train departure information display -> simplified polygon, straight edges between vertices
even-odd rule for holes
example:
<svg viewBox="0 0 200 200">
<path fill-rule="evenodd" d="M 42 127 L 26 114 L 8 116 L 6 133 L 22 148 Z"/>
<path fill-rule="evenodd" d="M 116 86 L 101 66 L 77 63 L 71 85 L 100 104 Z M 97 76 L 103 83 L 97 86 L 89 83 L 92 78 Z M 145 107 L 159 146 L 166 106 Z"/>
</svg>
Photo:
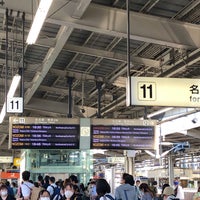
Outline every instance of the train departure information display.
<svg viewBox="0 0 200 200">
<path fill-rule="evenodd" d="M 31 118 L 15 117 L 10 119 L 13 123 L 10 123 L 10 148 L 15 149 L 24 149 L 22 148 L 32 149 L 79 149 L 80 127 L 79 122 L 73 119 L 69 119 L 65 120 L 61 119 L 43 118 Z"/>
<path fill-rule="evenodd" d="M 93 123 L 91 127 L 91 148 L 94 149 L 124 149 L 129 150 L 154 149 L 155 139 L 154 133 L 155 131 L 154 121 L 142 120 L 111 120 L 105 121 L 102 119 L 100 119 L 99 123 L 97 118 Z"/>
</svg>

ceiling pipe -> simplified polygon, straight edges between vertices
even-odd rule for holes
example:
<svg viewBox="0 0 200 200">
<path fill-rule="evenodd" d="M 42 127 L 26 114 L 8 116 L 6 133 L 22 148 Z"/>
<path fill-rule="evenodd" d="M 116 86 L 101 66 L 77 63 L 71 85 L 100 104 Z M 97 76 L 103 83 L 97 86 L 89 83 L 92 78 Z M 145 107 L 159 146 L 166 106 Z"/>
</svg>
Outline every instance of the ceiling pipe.
<svg viewBox="0 0 200 200">
<path fill-rule="evenodd" d="M 96 86 L 98 93 L 98 105 L 97 118 L 101 118 L 101 93 L 102 85 L 103 83 L 98 81 L 97 83 L 96 81 Z"/>
<path fill-rule="evenodd" d="M 68 102 L 68 118 L 72 118 L 72 87 L 73 79 L 75 78 L 71 77 L 67 77 L 67 81 L 69 89 Z"/>
</svg>

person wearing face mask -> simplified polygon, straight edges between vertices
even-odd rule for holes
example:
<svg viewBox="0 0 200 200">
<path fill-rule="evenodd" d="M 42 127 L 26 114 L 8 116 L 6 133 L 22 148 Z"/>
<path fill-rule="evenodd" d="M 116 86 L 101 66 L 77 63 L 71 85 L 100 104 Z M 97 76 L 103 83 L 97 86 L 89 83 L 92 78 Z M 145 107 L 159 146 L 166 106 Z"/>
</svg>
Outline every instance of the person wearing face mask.
<svg viewBox="0 0 200 200">
<path fill-rule="evenodd" d="M 11 195 L 9 195 L 7 186 L 5 185 L 1 185 L 0 188 L 0 200 L 15 200 L 15 198 Z"/>
<path fill-rule="evenodd" d="M 40 191 L 38 196 L 37 200 L 50 200 L 50 193 L 45 189 L 44 189 Z"/>
<path fill-rule="evenodd" d="M 63 195 L 62 200 L 81 200 L 82 198 L 81 197 L 76 195 L 73 187 L 73 184 L 69 183 L 66 183 L 65 187 L 64 185 L 64 197 Z"/>
</svg>

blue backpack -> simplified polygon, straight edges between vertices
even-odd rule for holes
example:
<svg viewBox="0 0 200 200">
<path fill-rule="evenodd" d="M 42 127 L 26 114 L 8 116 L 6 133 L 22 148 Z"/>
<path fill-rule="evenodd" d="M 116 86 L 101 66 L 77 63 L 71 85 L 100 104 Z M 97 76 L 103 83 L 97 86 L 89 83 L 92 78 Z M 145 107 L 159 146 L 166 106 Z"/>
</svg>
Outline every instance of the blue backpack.
<svg viewBox="0 0 200 200">
<path fill-rule="evenodd" d="M 60 188 L 57 186 L 55 187 L 51 185 L 51 186 L 53 189 L 53 193 L 50 198 L 52 200 L 53 200 L 55 196 L 60 194 Z"/>
</svg>

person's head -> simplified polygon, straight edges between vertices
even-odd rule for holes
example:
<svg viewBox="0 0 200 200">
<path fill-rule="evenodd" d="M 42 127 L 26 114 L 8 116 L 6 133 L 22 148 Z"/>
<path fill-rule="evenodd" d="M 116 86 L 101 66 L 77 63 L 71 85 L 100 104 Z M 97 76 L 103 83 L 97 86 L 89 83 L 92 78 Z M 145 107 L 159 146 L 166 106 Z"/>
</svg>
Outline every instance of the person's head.
<svg viewBox="0 0 200 200">
<path fill-rule="evenodd" d="M 47 174 L 44 178 L 44 182 L 48 184 L 49 184 L 49 178 L 50 178 Z"/>
<path fill-rule="evenodd" d="M 200 192 L 200 188 L 199 186 L 197 192 Z"/>
<path fill-rule="evenodd" d="M 110 193 L 111 191 L 110 185 L 108 183 L 105 179 L 98 179 L 96 183 L 96 191 L 98 195 L 99 196 L 103 196 L 107 193 Z"/>
<path fill-rule="evenodd" d="M 66 198 L 71 198 L 71 197 L 74 193 L 74 191 L 73 184 L 71 183 L 66 183 L 66 185 L 64 187 L 64 194 Z"/>
<path fill-rule="evenodd" d="M 172 195 L 174 195 L 174 189 L 171 187 L 165 187 L 165 188 L 163 192 L 163 200 L 167 200 L 168 197 Z"/>
<path fill-rule="evenodd" d="M 35 182 L 33 183 L 35 187 L 39 187 L 39 183 L 37 182 Z"/>
<path fill-rule="evenodd" d="M 0 196 L 5 198 L 6 197 L 8 196 L 8 190 L 7 186 L 3 184 L 3 185 L 0 186 Z"/>
<path fill-rule="evenodd" d="M 30 176 L 30 172 L 28 171 L 23 171 L 22 175 L 22 179 L 25 181 L 29 181 Z"/>
<path fill-rule="evenodd" d="M 50 193 L 45 189 L 44 189 L 40 191 L 38 195 L 38 199 L 36 200 L 50 200 Z"/>
<path fill-rule="evenodd" d="M 6 181 L 5 184 L 7 187 L 10 187 L 10 182 L 8 181 Z"/>
<path fill-rule="evenodd" d="M 141 182 L 139 181 L 141 180 L 136 180 L 136 186 L 139 186 Z"/>
<path fill-rule="evenodd" d="M 76 175 L 70 175 L 70 177 L 69 178 L 72 184 L 77 184 L 78 183 L 78 179 Z"/>
<path fill-rule="evenodd" d="M 171 186 L 169 184 L 165 184 L 162 186 L 162 190 L 161 194 L 163 194 L 165 188 Z"/>
<path fill-rule="evenodd" d="M 156 187 L 157 185 L 157 181 L 153 181 L 152 184 L 152 186 Z"/>
<path fill-rule="evenodd" d="M 39 182 L 43 181 L 43 176 L 42 175 L 38 175 L 38 180 Z"/>
<path fill-rule="evenodd" d="M 174 186 L 178 186 L 179 185 L 179 181 L 177 180 L 174 181 Z"/>
<path fill-rule="evenodd" d="M 150 192 L 151 191 L 148 185 L 149 184 L 143 183 L 141 183 L 139 187 L 139 189 L 145 193 L 146 192 Z"/>
<path fill-rule="evenodd" d="M 11 183 L 12 187 L 17 187 L 17 186 L 16 182 L 13 182 Z"/>
<path fill-rule="evenodd" d="M 131 175 L 127 173 L 123 173 L 121 181 L 122 184 L 129 184 L 133 186 L 135 182 L 132 175 Z"/>
<path fill-rule="evenodd" d="M 49 179 L 50 184 L 56 183 L 55 182 L 55 177 L 53 176 L 52 175 Z"/>
</svg>

